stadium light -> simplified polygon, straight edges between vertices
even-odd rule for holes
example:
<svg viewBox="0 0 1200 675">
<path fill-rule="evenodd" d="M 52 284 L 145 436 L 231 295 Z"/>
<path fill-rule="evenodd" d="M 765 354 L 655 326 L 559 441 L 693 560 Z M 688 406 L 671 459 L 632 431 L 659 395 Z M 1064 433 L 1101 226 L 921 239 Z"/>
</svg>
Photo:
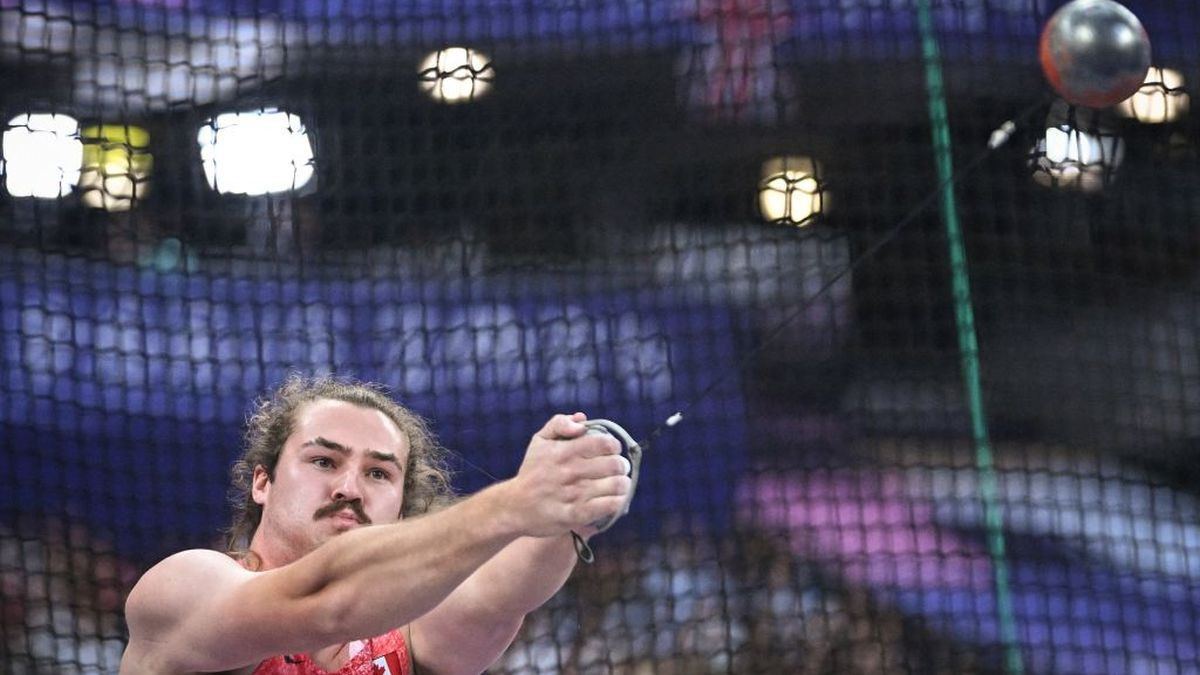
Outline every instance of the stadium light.
<svg viewBox="0 0 1200 675">
<path fill-rule="evenodd" d="M 495 73 L 490 58 L 478 51 L 462 47 L 448 47 L 429 54 L 422 62 L 419 68 L 420 84 L 423 91 L 436 101 L 448 104 L 454 104 L 472 101 L 481 97 L 489 91 L 494 81 Z"/>
<path fill-rule="evenodd" d="M 77 120 L 67 115 L 34 113 L 17 115 L 7 123 L 0 144 L 0 169 L 4 173 L 6 190 L 13 196 L 52 199 L 68 195 L 79 179 L 83 152 Z"/>
<path fill-rule="evenodd" d="M 83 204 L 93 208 L 100 208 L 110 211 L 124 211 L 130 209 L 136 201 L 145 198 L 149 188 L 149 178 L 153 163 L 153 157 L 147 150 L 149 143 L 149 132 L 143 128 L 129 125 L 110 124 L 85 127 L 82 131 L 83 151 L 82 171 L 79 180 L 79 185 L 83 191 L 81 197 Z"/>
<path fill-rule="evenodd" d="M 1044 186 L 1083 190 L 1089 192 L 1101 189 L 1124 160 L 1124 141 L 1118 136 L 1100 131 L 1094 134 L 1083 131 L 1066 124 L 1047 126 L 1044 136 L 1036 143 L 1032 153 L 1035 181 Z"/>
<path fill-rule="evenodd" d="M 314 174 L 314 159 L 312 147 L 306 128 L 297 115 L 273 109 L 259 111 L 221 114 L 201 127 L 197 135 L 205 176 L 210 187 L 222 194 L 259 195 L 297 190 L 307 184 Z"/>
<path fill-rule="evenodd" d="M 1173 121 L 1188 111 L 1190 104 L 1190 97 L 1184 89 L 1185 78 L 1181 72 L 1177 70 L 1152 66 L 1148 71 L 1143 86 L 1130 97 L 1118 104 L 1116 110 L 1118 114 L 1146 124 L 1160 124 Z"/>
<path fill-rule="evenodd" d="M 762 166 L 758 190 L 759 209 L 762 217 L 769 222 L 805 226 L 812 222 L 813 217 L 824 212 L 829 207 L 829 196 L 822 183 L 820 165 L 810 158 L 799 156 L 783 156 L 767 159 Z"/>
</svg>

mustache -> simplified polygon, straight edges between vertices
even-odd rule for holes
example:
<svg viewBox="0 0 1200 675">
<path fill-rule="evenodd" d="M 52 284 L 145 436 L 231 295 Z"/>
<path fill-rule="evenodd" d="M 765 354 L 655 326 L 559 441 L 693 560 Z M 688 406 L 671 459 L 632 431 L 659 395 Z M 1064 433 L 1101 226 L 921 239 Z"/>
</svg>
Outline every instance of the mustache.
<svg viewBox="0 0 1200 675">
<path fill-rule="evenodd" d="M 314 515 L 313 519 L 318 520 L 335 515 L 348 508 L 353 512 L 360 524 L 371 524 L 371 520 L 366 514 L 362 506 L 361 500 L 355 499 L 353 500 L 338 500 L 320 508 Z"/>
</svg>

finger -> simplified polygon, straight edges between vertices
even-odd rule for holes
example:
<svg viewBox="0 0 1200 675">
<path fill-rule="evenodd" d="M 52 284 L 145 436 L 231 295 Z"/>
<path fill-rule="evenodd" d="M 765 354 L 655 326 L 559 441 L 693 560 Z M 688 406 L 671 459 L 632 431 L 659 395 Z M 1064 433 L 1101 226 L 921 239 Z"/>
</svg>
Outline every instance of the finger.
<svg viewBox="0 0 1200 675">
<path fill-rule="evenodd" d="M 576 472 L 574 478 L 589 480 L 628 475 L 631 467 L 629 461 L 620 455 L 606 455 L 588 458 L 581 460 L 573 467 Z"/>
<path fill-rule="evenodd" d="M 629 477 L 622 475 L 597 479 L 589 481 L 582 486 L 582 496 L 588 501 L 614 496 L 622 498 L 629 493 L 633 482 Z"/>
<path fill-rule="evenodd" d="M 559 440 L 565 438 L 574 438 L 583 434 L 587 428 L 581 423 L 586 419 L 581 412 L 570 415 L 555 415 L 534 435 L 547 440 Z"/>
<path fill-rule="evenodd" d="M 615 496 L 609 496 L 592 499 L 580 506 L 576 512 L 579 521 L 576 528 L 589 534 L 597 532 L 592 524 L 598 521 L 606 520 L 620 513 L 624 507 L 625 501 L 623 497 Z"/>
<path fill-rule="evenodd" d="M 618 440 L 608 434 L 588 434 L 573 438 L 564 438 L 560 437 L 554 440 L 559 441 L 556 451 L 561 461 L 565 463 L 603 457 L 610 457 L 621 453 L 622 447 Z"/>
<path fill-rule="evenodd" d="M 586 435 L 581 444 L 581 454 L 585 457 L 598 457 L 618 455 L 622 452 L 622 445 L 614 436 L 604 433 L 594 433 Z"/>
<path fill-rule="evenodd" d="M 620 460 L 622 466 L 620 470 L 621 475 L 629 476 L 632 471 L 632 464 L 629 459 L 628 459 L 622 455 L 617 455 L 617 459 Z"/>
</svg>

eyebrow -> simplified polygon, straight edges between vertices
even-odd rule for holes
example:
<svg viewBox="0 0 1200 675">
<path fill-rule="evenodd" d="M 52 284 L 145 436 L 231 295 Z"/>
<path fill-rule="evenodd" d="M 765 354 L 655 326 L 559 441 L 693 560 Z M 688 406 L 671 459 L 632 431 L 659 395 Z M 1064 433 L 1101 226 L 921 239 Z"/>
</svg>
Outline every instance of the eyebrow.
<svg viewBox="0 0 1200 675">
<path fill-rule="evenodd" d="M 348 455 L 352 452 L 351 448 L 335 441 L 319 436 L 301 445 L 302 448 L 317 446 L 328 449 L 343 455 Z M 366 455 L 376 460 L 393 463 L 402 474 L 404 469 L 395 454 L 371 449 L 364 449 Z"/>
</svg>

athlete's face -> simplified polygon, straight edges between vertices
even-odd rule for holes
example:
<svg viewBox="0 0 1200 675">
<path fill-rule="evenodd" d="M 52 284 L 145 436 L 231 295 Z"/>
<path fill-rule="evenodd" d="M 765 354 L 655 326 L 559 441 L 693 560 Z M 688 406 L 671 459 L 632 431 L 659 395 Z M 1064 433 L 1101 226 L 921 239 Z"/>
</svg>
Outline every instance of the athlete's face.
<svg viewBox="0 0 1200 675">
<path fill-rule="evenodd" d="M 263 517 L 255 538 L 259 548 L 277 564 L 284 564 L 280 557 L 295 559 L 341 532 L 373 523 L 388 523 L 398 521 L 402 510 L 404 477 L 409 451 L 407 438 L 390 419 L 377 410 L 340 401 L 322 399 L 302 406 L 296 413 L 294 431 L 286 440 L 276 467 L 274 479 L 270 480 L 262 467 L 255 469 L 252 496 L 263 508 Z"/>
</svg>

